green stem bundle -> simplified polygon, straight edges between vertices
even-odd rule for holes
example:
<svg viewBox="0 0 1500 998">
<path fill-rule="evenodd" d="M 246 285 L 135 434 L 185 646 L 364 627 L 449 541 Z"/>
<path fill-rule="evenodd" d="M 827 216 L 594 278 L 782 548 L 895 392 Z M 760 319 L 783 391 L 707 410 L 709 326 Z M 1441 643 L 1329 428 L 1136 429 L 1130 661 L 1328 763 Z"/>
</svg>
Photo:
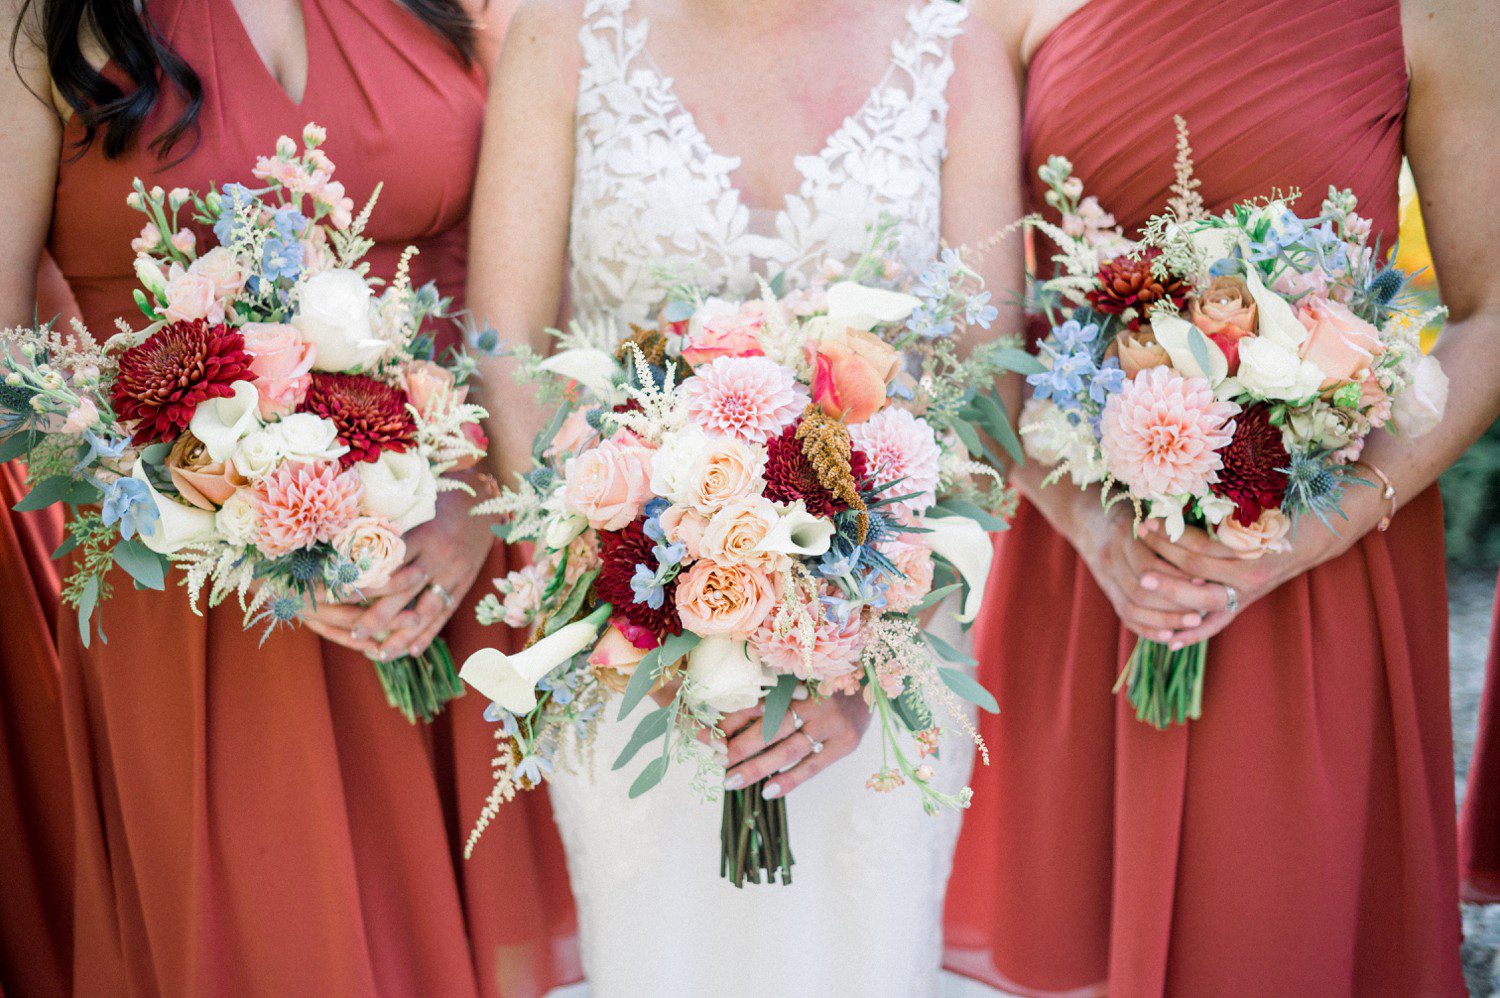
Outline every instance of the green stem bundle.
<svg viewBox="0 0 1500 998">
<path fill-rule="evenodd" d="M 764 875 L 766 883 L 775 883 L 779 875 L 781 884 L 790 884 L 794 859 L 791 852 L 785 799 L 780 797 L 768 800 L 761 796 L 765 783 L 761 781 L 745 789 L 724 792 L 721 830 L 721 874 L 737 887 L 743 887 L 746 882 L 760 884 Z"/>
<path fill-rule="evenodd" d="M 372 659 L 379 675 L 389 705 L 399 710 L 411 722 L 430 722 L 440 714 L 446 703 L 463 695 L 465 689 L 445 640 L 439 637 L 419 656 L 405 656 L 385 662 Z"/>
<path fill-rule="evenodd" d="M 1123 685 L 1139 720 L 1161 729 L 1200 717 L 1208 643 L 1204 641 L 1175 651 L 1164 644 L 1141 638 L 1136 644 L 1126 668 L 1115 687 L 1116 693 Z"/>
</svg>

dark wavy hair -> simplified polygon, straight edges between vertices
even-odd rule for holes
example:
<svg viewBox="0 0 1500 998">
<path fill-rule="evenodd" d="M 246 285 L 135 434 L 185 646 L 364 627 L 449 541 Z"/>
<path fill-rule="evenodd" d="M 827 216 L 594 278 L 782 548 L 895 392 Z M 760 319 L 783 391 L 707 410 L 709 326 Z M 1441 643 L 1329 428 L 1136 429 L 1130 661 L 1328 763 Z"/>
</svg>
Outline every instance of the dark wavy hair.
<svg viewBox="0 0 1500 998">
<path fill-rule="evenodd" d="M 24 0 L 11 40 L 11 59 L 16 64 L 19 35 L 29 18 L 38 31 L 40 47 L 46 57 L 52 82 L 82 123 L 84 132 L 75 152 L 80 156 L 99 140 L 106 158 L 117 158 L 131 148 L 140 137 L 145 120 L 168 88 L 177 92 L 185 105 L 180 115 L 150 140 L 149 149 L 163 159 L 186 137 L 195 133 L 203 101 L 203 84 L 195 71 L 179 56 L 155 26 L 143 2 L 138 9 L 136 0 Z M 459 0 L 373 0 L 377 2 L 399 2 L 450 44 L 467 64 L 474 56 L 474 24 Z M 130 82 L 125 90 L 92 66 L 83 53 L 82 38 L 93 39 Z M 33 3 L 39 4 L 39 13 L 32 14 Z"/>
</svg>

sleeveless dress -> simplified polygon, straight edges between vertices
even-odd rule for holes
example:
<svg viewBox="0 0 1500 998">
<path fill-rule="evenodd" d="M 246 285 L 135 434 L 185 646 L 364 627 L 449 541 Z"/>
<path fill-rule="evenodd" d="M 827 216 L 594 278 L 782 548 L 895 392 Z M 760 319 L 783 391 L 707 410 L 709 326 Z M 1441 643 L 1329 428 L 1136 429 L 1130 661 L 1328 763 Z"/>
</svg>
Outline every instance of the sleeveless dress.
<svg viewBox="0 0 1500 998">
<path fill-rule="evenodd" d="M 788 809 L 796 865 L 792 884 L 734 887 L 718 876 L 721 806 L 695 789 L 695 761 L 674 762 L 663 783 L 633 802 L 626 796 L 636 768 L 610 769 L 639 718 L 617 721 L 614 704 L 607 704 L 594 743 L 551 777 L 552 798 L 577 899 L 584 970 L 595 998 L 641 995 L 918 996 L 935 993 L 939 976 L 941 903 L 958 823 L 957 814 L 927 817 L 913 796 L 867 791 L 864 781 L 881 765 L 879 732 L 868 733 L 858 750 L 789 796 Z M 629 0 L 590 0 L 584 11 L 570 244 L 572 308 L 580 320 L 650 321 L 664 294 L 651 272 L 658 264 L 694 272 L 720 294 L 757 294 L 756 276 L 786 272 L 789 288 L 806 285 L 826 258 L 850 261 L 863 249 L 867 225 L 885 210 L 901 218 L 901 254 L 915 266 L 939 246 L 940 172 L 946 140 L 946 83 L 952 72 L 951 43 L 960 30 L 964 9 L 941 0 L 913 7 L 884 77 L 818 153 L 795 160 L 803 183 L 779 211 L 758 213 L 745 206 L 731 176 L 740 160 L 714 152 L 648 52 L 648 23 L 631 15 Z M 942 779 L 962 786 L 971 757 L 966 744 L 944 747 Z M 716 788 L 724 770 L 710 761 L 701 779 Z"/>
<path fill-rule="evenodd" d="M 322 641 L 305 628 L 246 632 L 235 604 L 194 616 L 182 590 L 137 591 L 120 575 L 101 618 L 109 642 L 82 649 L 74 616 L 65 611 L 57 625 L 77 836 L 76 993 L 190 995 L 537 995 L 576 972 L 551 941 L 571 920 L 560 856 L 542 800 L 503 816 L 506 846 L 463 864 L 458 849 L 488 790 L 492 738 L 476 698 L 462 698 L 433 726 L 412 725 L 386 705 L 374 669 L 362 655 Z M 369 257 L 374 273 L 390 275 L 404 246 L 417 245 L 412 277 L 460 294 L 465 276 L 465 225 L 485 97 L 483 77 L 401 4 L 385 0 L 303 0 L 310 73 L 301 105 L 293 102 L 265 68 L 230 0 L 160 0 L 149 5 L 154 22 L 205 84 L 199 136 L 164 163 L 144 149 L 107 161 L 97 146 L 59 166 L 50 248 L 92 330 L 108 334 L 115 316 L 132 312 L 131 240 L 143 218 L 123 205 L 133 176 L 170 188 L 248 182 L 253 159 L 312 120 L 328 127 L 327 150 L 357 205 L 385 182 L 368 234 L 378 243 Z M 495 636 L 474 624 L 472 605 L 484 582 L 455 615 L 449 635 L 460 658 Z M 160 106 L 144 130 L 152 136 L 181 109 L 175 97 Z M 498 552 L 481 580 L 505 571 Z M 81 135 L 74 121 L 64 141 Z"/>
<path fill-rule="evenodd" d="M 1290 581 L 1249 608 L 1211 643 L 1202 719 L 1162 732 L 1140 723 L 1110 689 L 1133 644 L 1076 553 L 1026 505 L 1001 545 L 978 642 L 982 678 L 1008 709 L 999 722 L 982 726 L 997 762 L 978 776 L 948 906 L 953 966 L 1027 994 L 1109 992 L 1118 995 L 1461 995 L 1442 512 L 1436 487 L 1411 499 L 1386 533 L 1370 532 L 1342 556 Z M 1396 236 L 1407 75 L 1396 0 L 1268 0 L 1254 5 L 1092 0 L 1045 39 L 1030 67 L 1024 113 L 1025 152 L 1035 211 L 1043 208 L 1035 170 L 1051 153 L 1069 156 L 1087 186 L 1130 232 L 1165 205 L 1173 178 L 1174 112 L 1188 121 L 1203 196 L 1212 211 L 1274 188 L 1301 188 L 1301 210 L 1315 210 L 1329 186 L 1352 187 L 1387 248 Z"/>
<path fill-rule="evenodd" d="M 1500 596 L 1497 597 L 1491 628 L 1491 643 L 1474 750 L 1466 785 L 1460 822 L 1460 880 L 1463 900 L 1486 904 L 1500 903 Z"/>
</svg>

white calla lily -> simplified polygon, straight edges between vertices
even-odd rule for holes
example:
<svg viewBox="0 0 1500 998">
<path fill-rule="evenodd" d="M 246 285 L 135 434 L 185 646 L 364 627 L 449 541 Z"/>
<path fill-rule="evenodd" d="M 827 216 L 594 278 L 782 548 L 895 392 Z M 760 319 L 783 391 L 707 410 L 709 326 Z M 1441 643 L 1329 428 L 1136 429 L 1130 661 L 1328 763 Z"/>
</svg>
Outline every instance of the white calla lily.
<svg viewBox="0 0 1500 998">
<path fill-rule="evenodd" d="M 539 369 L 577 383 L 601 399 L 608 399 L 616 393 L 615 382 L 623 373 L 621 366 L 611 355 L 595 348 L 579 348 L 560 351 L 539 362 Z"/>
<path fill-rule="evenodd" d="M 835 530 L 834 524 L 829 520 L 815 516 L 808 512 L 803 502 L 799 501 L 787 507 L 778 507 L 778 520 L 758 545 L 759 551 L 801 558 L 816 557 L 828 552 Z"/>
<path fill-rule="evenodd" d="M 1150 317 L 1151 329 L 1158 343 L 1168 352 L 1173 368 L 1185 376 L 1206 378 L 1212 387 L 1217 387 L 1228 376 L 1228 361 L 1222 350 L 1210 339 L 1189 322 L 1178 316 L 1159 311 Z M 1190 342 L 1195 336 L 1200 339 L 1209 363 L 1207 371 L 1199 362 Z"/>
<path fill-rule="evenodd" d="M 834 284 L 826 291 L 826 304 L 829 318 L 837 321 L 840 325 L 867 330 L 879 325 L 899 323 L 907 319 L 920 303 L 919 299 L 907 294 L 846 281 Z"/>
<path fill-rule="evenodd" d="M 969 590 L 962 612 L 958 618 L 961 623 L 971 623 L 977 615 L 983 600 L 993 557 L 993 545 L 989 534 L 974 520 L 961 516 L 923 519 L 922 525 L 930 532 L 918 536 L 929 545 L 934 554 L 951 564 L 959 573 Z"/>
<path fill-rule="evenodd" d="M 725 635 L 706 636 L 689 652 L 686 673 L 689 684 L 689 691 L 698 702 L 722 714 L 730 713 L 752 707 L 760 700 L 765 688 L 775 684 L 776 679 L 765 670 L 758 657 L 745 641 Z"/>
<path fill-rule="evenodd" d="M 198 404 L 189 424 L 192 432 L 205 446 L 214 462 L 228 461 L 244 437 L 262 426 L 259 416 L 259 393 L 252 382 L 240 380 L 232 383 L 233 396 L 226 398 L 213 398 Z"/>
<path fill-rule="evenodd" d="M 1307 331 L 1297 316 L 1291 304 L 1285 299 L 1265 286 L 1256 267 L 1252 265 L 1246 268 L 1246 282 L 1257 307 L 1257 337 L 1271 341 L 1282 347 L 1296 351 L 1306 339 Z"/>
<path fill-rule="evenodd" d="M 613 611 L 611 605 L 605 603 L 587 617 L 563 627 L 520 652 L 509 656 L 494 648 L 482 649 L 470 655 L 460 670 L 460 678 L 513 715 L 525 715 L 537 706 L 536 684 L 549 673 L 592 645 Z"/>
<path fill-rule="evenodd" d="M 188 545 L 210 542 L 216 537 L 216 512 L 178 503 L 160 493 L 151 483 L 145 472 L 144 462 L 137 461 L 130 476 L 144 483 L 159 513 L 159 520 L 150 528 L 139 533 L 140 540 L 147 548 L 160 554 L 169 555 Z"/>
</svg>

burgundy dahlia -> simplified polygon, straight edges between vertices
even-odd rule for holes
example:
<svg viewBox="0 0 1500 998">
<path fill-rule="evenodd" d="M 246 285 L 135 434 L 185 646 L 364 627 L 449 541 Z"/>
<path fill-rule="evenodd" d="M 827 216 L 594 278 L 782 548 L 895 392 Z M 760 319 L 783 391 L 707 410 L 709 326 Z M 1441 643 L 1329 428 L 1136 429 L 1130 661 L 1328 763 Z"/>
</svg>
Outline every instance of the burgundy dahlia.
<svg viewBox="0 0 1500 998">
<path fill-rule="evenodd" d="M 821 483 L 811 462 L 806 456 L 796 435 L 796 423 L 783 430 L 781 434 L 767 441 L 768 462 L 764 475 L 766 480 L 765 494 L 767 498 L 784 503 L 803 501 L 808 511 L 816 516 L 827 518 L 849 507 Z M 850 466 L 856 483 L 862 489 L 870 487 L 866 457 L 861 451 L 851 451 Z"/>
<path fill-rule="evenodd" d="M 1240 413 L 1232 439 L 1221 453 L 1224 467 L 1219 473 L 1219 481 L 1211 486 L 1211 492 L 1235 502 L 1235 519 L 1246 527 L 1256 522 L 1265 508 L 1278 508 L 1282 502 L 1287 482 L 1285 470 L 1291 461 L 1283 443 L 1280 429 L 1270 423 L 1268 410 L 1262 406 L 1253 406 Z"/>
<path fill-rule="evenodd" d="M 665 586 L 665 598 L 660 608 L 653 609 L 645 602 L 635 602 L 631 581 L 637 565 L 655 566 L 654 543 L 644 533 L 645 517 L 641 517 L 619 531 L 599 531 L 601 568 L 595 583 L 595 591 L 599 600 L 613 604 L 615 614 L 661 638 L 667 635 L 681 633 L 682 627 L 675 601 L 676 580 Z"/>
<path fill-rule="evenodd" d="M 310 412 L 328 419 L 337 427 L 338 441 L 350 449 L 341 459 L 341 467 L 346 469 L 357 462 L 374 462 L 384 450 L 404 452 L 415 440 L 417 430 L 414 418 L 407 407 L 407 396 L 402 390 L 365 375 L 313 372 L 310 388 L 298 412 Z"/>
<path fill-rule="evenodd" d="M 210 399 L 233 396 L 232 383 L 238 380 L 254 381 L 242 335 L 226 325 L 197 320 L 176 322 L 162 328 L 140 344 L 123 352 L 119 357 L 118 376 L 111 389 L 115 413 L 121 421 L 137 423 L 131 441 L 138 446 L 173 439 L 186 429 L 198 405 Z"/>
<path fill-rule="evenodd" d="M 1137 330 L 1146 316 L 1147 309 L 1156 302 L 1170 300 L 1180 310 L 1184 305 L 1190 289 L 1182 280 L 1174 275 L 1162 280 L 1152 273 L 1152 263 L 1161 253 L 1160 248 L 1150 247 L 1139 256 L 1121 255 L 1104 264 L 1096 277 L 1097 286 L 1085 296 L 1095 310 L 1107 314 L 1120 315 L 1130 309 L 1135 309 L 1135 316 L 1129 322 L 1130 329 Z"/>
</svg>

